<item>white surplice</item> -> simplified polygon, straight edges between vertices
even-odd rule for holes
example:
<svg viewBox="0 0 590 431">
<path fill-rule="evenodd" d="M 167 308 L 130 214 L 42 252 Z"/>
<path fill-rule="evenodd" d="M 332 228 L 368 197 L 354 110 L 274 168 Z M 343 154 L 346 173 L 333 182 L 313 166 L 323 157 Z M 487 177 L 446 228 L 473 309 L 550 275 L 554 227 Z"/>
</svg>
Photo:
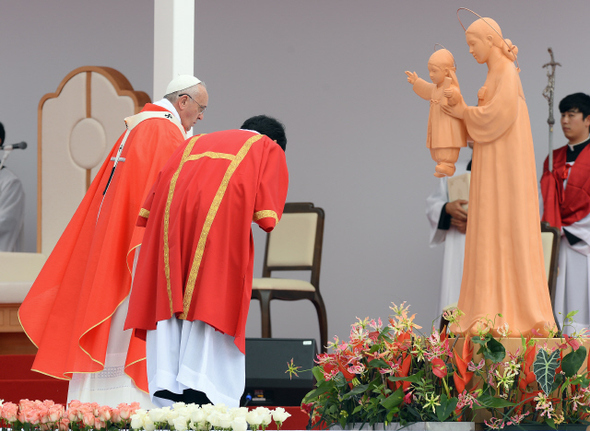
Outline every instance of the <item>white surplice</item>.
<svg viewBox="0 0 590 431">
<path fill-rule="evenodd" d="M 13 252 L 23 251 L 24 215 L 25 196 L 22 184 L 19 178 L 11 171 L 5 167 L 0 170 L 0 251 Z"/>
<path fill-rule="evenodd" d="M 444 307 L 458 302 L 460 292 L 463 270 L 463 266 L 465 250 L 465 234 L 458 231 L 456 227 L 451 225 L 448 230 L 438 229 L 438 225 L 443 205 L 449 202 L 448 192 L 447 177 L 439 178 L 436 190 L 426 199 L 426 213 L 430 226 L 430 246 L 434 247 L 440 244 L 444 244 L 443 268 L 441 282 L 441 287 L 438 306 L 437 313 L 442 314 Z M 457 162 L 455 176 L 466 173 L 468 162 L 460 161 Z"/>
</svg>

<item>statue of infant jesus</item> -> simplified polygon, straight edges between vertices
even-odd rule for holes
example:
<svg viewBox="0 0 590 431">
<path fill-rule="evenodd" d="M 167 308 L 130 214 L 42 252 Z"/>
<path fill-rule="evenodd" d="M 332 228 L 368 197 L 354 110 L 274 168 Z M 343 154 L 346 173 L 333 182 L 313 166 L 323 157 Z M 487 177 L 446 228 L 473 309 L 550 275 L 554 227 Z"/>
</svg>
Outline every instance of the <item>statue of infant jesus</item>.
<svg viewBox="0 0 590 431">
<path fill-rule="evenodd" d="M 406 71 L 407 79 L 412 86 L 415 93 L 424 99 L 430 100 L 430 107 L 427 134 L 427 146 L 430 150 L 432 159 L 437 163 L 434 175 L 438 177 L 452 176 L 455 171 L 455 163 L 458 158 L 460 148 L 467 146 L 467 133 L 463 121 L 447 114 L 443 111 L 441 106 L 447 104 L 453 106 L 461 99 L 459 84 L 455 73 L 456 69 L 453 56 L 449 50 L 441 49 L 433 53 L 428 62 L 428 69 L 432 84 L 420 78 L 415 72 Z"/>
</svg>

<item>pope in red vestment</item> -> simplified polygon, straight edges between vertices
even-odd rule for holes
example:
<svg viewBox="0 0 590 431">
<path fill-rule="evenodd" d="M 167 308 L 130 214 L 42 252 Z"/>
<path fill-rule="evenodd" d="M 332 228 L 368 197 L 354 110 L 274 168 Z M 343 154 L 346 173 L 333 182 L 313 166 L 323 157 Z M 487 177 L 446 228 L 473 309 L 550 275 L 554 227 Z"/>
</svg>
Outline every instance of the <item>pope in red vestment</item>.
<svg viewBox="0 0 590 431">
<path fill-rule="evenodd" d="M 251 298 L 254 252 L 251 224 L 255 222 L 266 231 L 272 230 L 282 215 L 288 188 L 288 173 L 283 149 L 267 136 L 246 130 L 229 130 L 193 137 L 177 150 L 162 170 L 140 213 L 137 225 L 145 225 L 146 229 L 138 259 L 125 328 L 136 328 L 137 335 L 156 329 L 157 323 L 175 317 L 180 320 L 203 322 L 223 334 L 232 337 L 236 347 L 245 354 L 245 327 Z"/>
<path fill-rule="evenodd" d="M 84 198 L 37 278 L 19 310 L 19 319 L 26 333 L 38 349 L 32 370 L 61 379 L 71 379 L 73 373 L 97 372 L 103 370 L 111 320 L 117 308 L 129 294 L 131 283 L 132 252 L 139 243 L 141 230 L 135 227 L 135 221 L 143 202 L 163 165 L 185 138 L 183 126 L 170 111 L 153 104 L 147 104 L 141 113 L 126 119 L 128 131 L 120 137 L 97 174 Z M 145 358 L 145 342 L 132 336 L 127 363 L 134 363 L 133 356 Z M 145 370 L 126 371 L 139 387 L 147 392 L 147 380 Z M 123 148 L 119 154 L 120 145 L 126 137 Z"/>
</svg>

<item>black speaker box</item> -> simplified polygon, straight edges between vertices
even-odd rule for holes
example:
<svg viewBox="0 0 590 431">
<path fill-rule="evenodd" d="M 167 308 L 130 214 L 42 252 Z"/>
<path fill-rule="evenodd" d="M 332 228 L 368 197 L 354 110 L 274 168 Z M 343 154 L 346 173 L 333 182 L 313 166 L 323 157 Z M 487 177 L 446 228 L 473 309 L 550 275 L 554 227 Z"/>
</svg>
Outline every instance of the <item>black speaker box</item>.
<svg viewBox="0 0 590 431">
<path fill-rule="evenodd" d="M 242 405 L 257 406 L 299 406 L 306 393 L 313 389 L 315 381 L 311 372 L 317 352 L 315 339 L 250 338 L 246 338 L 246 385 L 244 394 L 242 398 Z M 294 365 L 300 367 L 299 375 L 291 378 L 286 371 L 292 359 Z"/>
</svg>

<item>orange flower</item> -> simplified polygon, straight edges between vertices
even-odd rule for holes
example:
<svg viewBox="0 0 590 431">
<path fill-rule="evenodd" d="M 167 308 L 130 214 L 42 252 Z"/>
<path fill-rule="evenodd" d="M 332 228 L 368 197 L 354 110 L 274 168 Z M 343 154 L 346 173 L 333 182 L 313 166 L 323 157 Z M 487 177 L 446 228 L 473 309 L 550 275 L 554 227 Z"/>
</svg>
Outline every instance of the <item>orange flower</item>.
<svg viewBox="0 0 590 431">
<path fill-rule="evenodd" d="M 473 356 L 473 348 L 470 338 L 465 338 L 461 357 L 454 348 L 455 363 L 458 370 L 453 375 L 455 386 L 459 394 L 463 393 L 467 384 L 472 380 L 473 372 L 468 372 L 468 365 Z"/>
</svg>

